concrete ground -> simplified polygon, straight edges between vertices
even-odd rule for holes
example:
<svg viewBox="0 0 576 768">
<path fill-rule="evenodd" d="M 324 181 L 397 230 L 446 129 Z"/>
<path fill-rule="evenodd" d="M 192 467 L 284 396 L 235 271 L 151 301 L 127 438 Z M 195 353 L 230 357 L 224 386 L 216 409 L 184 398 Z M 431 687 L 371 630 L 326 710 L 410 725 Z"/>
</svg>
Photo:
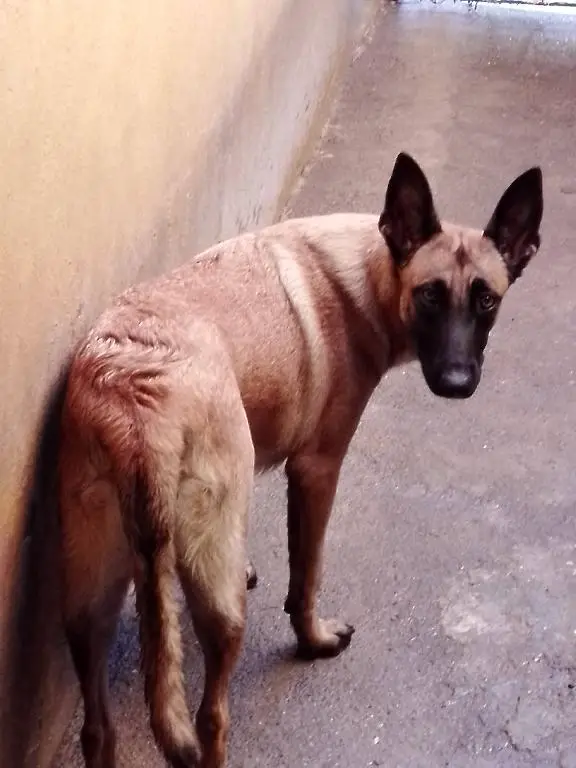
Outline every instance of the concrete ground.
<svg viewBox="0 0 576 768">
<path fill-rule="evenodd" d="M 288 213 L 300 215 L 345 209 L 378 212 L 396 153 L 411 151 L 429 174 L 442 215 L 482 227 L 506 184 L 528 166 L 541 163 L 546 184 L 542 251 L 507 297 L 488 351 L 483 382 L 471 401 L 450 403 L 433 398 L 415 367 L 394 372 L 381 386 L 366 413 L 344 468 L 328 542 L 322 608 L 325 615 L 341 614 L 358 627 L 351 646 L 339 659 L 304 665 L 292 661 L 293 639 L 282 607 L 287 580 L 283 481 L 280 473 L 259 480 L 252 525 L 251 548 L 261 585 L 249 598 L 249 624 L 244 653 L 233 684 L 230 768 L 361 768 L 368 765 L 390 768 L 576 767 L 576 377 L 576 18 L 448 3 L 440 6 L 412 2 L 382 6 L 363 52 L 351 66 L 332 121 Z M 114 713 L 119 730 L 120 767 L 161 767 L 145 721 L 134 615 L 128 606 L 112 664 Z M 187 684 L 192 704 L 196 704 L 202 680 L 199 653 L 191 629 L 185 626 Z M 80 766 L 76 720 L 55 764 L 60 768 Z"/>
</svg>

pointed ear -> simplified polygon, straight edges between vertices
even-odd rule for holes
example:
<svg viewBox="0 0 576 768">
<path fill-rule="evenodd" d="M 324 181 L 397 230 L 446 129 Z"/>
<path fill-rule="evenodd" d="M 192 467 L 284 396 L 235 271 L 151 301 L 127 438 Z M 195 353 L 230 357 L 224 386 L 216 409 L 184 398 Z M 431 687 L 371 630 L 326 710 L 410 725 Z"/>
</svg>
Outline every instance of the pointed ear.
<svg viewBox="0 0 576 768">
<path fill-rule="evenodd" d="M 484 231 L 484 236 L 493 241 L 507 266 L 510 284 L 514 282 L 521 274 L 524 268 L 541 245 L 539 230 L 543 213 L 542 173 L 540 168 L 534 167 L 519 176 L 505 191 Z"/>
<path fill-rule="evenodd" d="M 431 190 L 425 175 L 417 163 L 407 153 L 400 153 L 396 160 L 387 190 L 384 209 L 379 219 L 379 229 L 385 239 L 393 257 L 398 266 L 406 264 L 415 251 L 433 236 L 441 231 L 441 226 L 435 209 Z"/>
</svg>

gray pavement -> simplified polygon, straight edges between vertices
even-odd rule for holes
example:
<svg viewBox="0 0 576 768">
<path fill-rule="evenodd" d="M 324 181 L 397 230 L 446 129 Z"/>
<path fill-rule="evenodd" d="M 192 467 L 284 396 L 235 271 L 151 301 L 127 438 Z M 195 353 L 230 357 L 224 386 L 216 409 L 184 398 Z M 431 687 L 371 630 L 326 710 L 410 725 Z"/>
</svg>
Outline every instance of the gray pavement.
<svg viewBox="0 0 576 768">
<path fill-rule="evenodd" d="M 249 598 L 249 624 L 244 653 L 233 683 L 230 768 L 361 768 L 368 765 L 401 768 L 576 767 L 576 759 L 576 345 L 576 18 L 479 7 L 474 11 L 447 1 L 441 5 L 409 3 L 381 8 L 362 55 L 351 65 L 331 123 L 288 212 L 297 215 L 343 210 L 379 212 L 394 159 L 399 150 L 411 151 L 429 174 L 442 216 L 482 227 L 505 186 L 521 171 L 538 162 L 544 170 L 545 206 L 542 250 L 507 297 L 488 351 L 484 377 L 476 396 L 467 402 L 445 402 L 432 397 L 415 367 L 395 371 L 383 382 L 366 413 L 345 464 L 327 546 L 322 608 L 325 615 L 341 614 L 358 628 L 350 648 L 339 659 L 304 665 L 292 661 L 293 639 L 282 607 L 287 581 L 283 482 L 281 472 L 258 480 L 250 547 L 261 581 Z M 137 636 L 133 610 L 128 604 L 112 665 L 114 712 L 119 731 L 120 767 L 160 768 L 163 764 L 150 739 L 137 667 Z M 197 704 L 201 681 L 200 655 L 193 634 L 185 624 L 187 684 L 192 705 Z M 54 767 L 80 766 L 76 720 Z"/>
</svg>

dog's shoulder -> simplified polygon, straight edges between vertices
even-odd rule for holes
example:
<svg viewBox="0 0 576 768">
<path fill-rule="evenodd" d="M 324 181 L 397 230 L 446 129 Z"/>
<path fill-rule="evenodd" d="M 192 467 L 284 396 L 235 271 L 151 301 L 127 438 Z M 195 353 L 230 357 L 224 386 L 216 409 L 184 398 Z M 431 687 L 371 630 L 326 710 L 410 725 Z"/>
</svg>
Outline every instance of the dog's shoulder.
<svg viewBox="0 0 576 768">
<path fill-rule="evenodd" d="M 346 252 L 351 259 L 355 256 L 359 257 L 367 250 L 379 247 L 382 243 L 382 238 L 378 230 L 378 217 L 370 214 L 352 213 L 335 213 L 323 215 L 287 219 L 261 230 L 258 234 L 259 239 L 283 241 L 292 244 L 297 244 L 302 248 L 307 248 L 315 253 L 330 255 Z"/>
<path fill-rule="evenodd" d="M 324 272 L 354 296 L 363 292 L 363 285 L 367 275 L 367 267 L 374 255 L 387 250 L 383 239 L 378 230 L 378 219 L 375 215 L 352 213 L 337 213 L 325 215 L 288 219 L 262 230 L 258 235 L 260 242 L 273 250 L 281 249 L 287 258 L 292 258 Z"/>
<path fill-rule="evenodd" d="M 378 217 L 370 214 L 338 213 L 321 216 L 285 220 L 262 231 L 258 236 L 264 250 L 269 252 L 276 263 L 282 284 L 304 328 L 306 317 L 312 313 L 312 307 L 322 307 L 321 314 L 333 312 L 334 307 L 353 309 L 353 313 L 381 344 L 386 344 L 381 324 L 382 307 L 387 306 L 396 285 L 392 260 L 387 246 L 378 228 Z"/>
</svg>

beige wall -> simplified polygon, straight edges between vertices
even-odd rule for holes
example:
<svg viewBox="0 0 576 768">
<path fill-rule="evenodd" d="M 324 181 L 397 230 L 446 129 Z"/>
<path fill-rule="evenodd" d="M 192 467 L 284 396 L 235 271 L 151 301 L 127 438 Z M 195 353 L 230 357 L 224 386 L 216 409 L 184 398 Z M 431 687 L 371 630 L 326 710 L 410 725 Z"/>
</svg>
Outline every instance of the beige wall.
<svg viewBox="0 0 576 768">
<path fill-rule="evenodd" d="M 0 411 L 0 635 L 1 689 L 0 766 L 44 766 L 69 712 L 74 690 L 57 621 L 57 536 L 51 492 L 54 449 L 52 391 L 72 343 L 109 298 L 128 283 L 179 263 L 191 252 L 225 236 L 272 220 L 316 124 L 330 82 L 342 61 L 364 0 L 179 0 L 113 1 L 0 0 L 0 348 L 2 355 Z"/>
</svg>

